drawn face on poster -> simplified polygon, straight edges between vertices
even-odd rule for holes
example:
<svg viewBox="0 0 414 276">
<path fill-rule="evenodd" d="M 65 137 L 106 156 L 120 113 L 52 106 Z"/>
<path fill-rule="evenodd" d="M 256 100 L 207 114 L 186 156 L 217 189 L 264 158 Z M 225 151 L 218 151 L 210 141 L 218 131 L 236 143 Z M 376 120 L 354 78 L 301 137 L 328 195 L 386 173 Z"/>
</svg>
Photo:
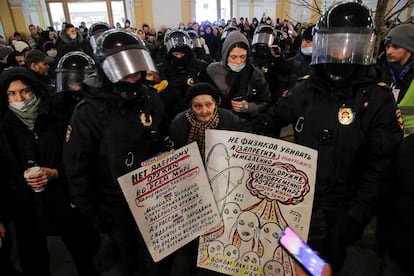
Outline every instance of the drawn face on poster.
<svg viewBox="0 0 414 276">
<path fill-rule="evenodd" d="M 223 256 L 224 250 L 224 245 L 221 241 L 217 240 L 214 241 L 212 241 L 208 246 L 208 250 L 207 248 L 208 254 L 208 256 L 215 256 L 219 255 Z"/>
<path fill-rule="evenodd" d="M 230 259 L 234 260 L 238 260 L 240 256 L 240 254 L 239 250 L 235 245 L 229 244 L 224 249 L 224 256 Z"/>
<path fill-rule="evenodd" d="M 269 260 L 264 266 L 264 275 L 267 276 L 284 276 L 285 274 L 283 266 L 281 263 L 273 260 Z"/>
</svg>

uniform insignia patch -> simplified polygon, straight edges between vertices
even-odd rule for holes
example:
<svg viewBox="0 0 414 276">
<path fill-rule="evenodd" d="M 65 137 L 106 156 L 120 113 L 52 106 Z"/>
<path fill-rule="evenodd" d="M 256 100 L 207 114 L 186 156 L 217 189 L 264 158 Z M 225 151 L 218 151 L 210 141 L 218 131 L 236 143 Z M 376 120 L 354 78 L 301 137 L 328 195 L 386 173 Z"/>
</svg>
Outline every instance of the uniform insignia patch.
<svg viewBox="0 0 414 276">
<path fill-rule="evenodd" d="M 70 140 L 72 130 L 72 126 L 70 124 L 69 126 L 68 124 L 66 133 L 65 138 L 65 142 L 69 142 Z"/>
<path fill-rule="evenodd" d="M 194 85 L 194 79 L 192 77 L 188 77 L 187 80 L 187 85 L 192 86 Z"/>
<path fill-rule="evenodd" d="M 397 121 L 400 128 L 400 129 L 404 129 L 404 125 L 402 113 L 400 109 L 397 109 L 396 112 Z"/>
<path fill-rule="evenodd" d="M 140 118 L 142 124 L 146 127 L 148 127 L 152 125 L 152 116 L 150 115 L 148 115 L 148 119 L 145 113 L 141 113 Z"/>
<path fill-rule="evenodd" d="M 338 116 L 338 120 L 340 124 L 345 125 L 349 125 L 353 122 L 354 118 L 354 115 L 352 111 L 352 108 L 340 107 L 342 108 L 339 108 Z"/>
</svg>

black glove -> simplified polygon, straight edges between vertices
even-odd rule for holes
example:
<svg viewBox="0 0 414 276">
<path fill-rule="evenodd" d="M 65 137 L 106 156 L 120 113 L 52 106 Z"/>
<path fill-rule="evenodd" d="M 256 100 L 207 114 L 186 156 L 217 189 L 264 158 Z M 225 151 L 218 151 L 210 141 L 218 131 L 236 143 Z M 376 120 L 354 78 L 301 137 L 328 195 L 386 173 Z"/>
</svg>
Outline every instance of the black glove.
<svg viewBox="0 0 414 276">
<path fill-rule="evenodd" d="M 326 258 L 331 265 L 332 265 L 333 271 L 338 271 L 342 268 L 346 255 L 346 247 L 351 243 L 359 240 L 362 235 L 364 229 L 363 225 L 349 215 L 347 214 L 343 214 L 336 220 L 333 225 L 328 225 L 328 232 L 325 241 L 325 250 Z"/>
</svg>

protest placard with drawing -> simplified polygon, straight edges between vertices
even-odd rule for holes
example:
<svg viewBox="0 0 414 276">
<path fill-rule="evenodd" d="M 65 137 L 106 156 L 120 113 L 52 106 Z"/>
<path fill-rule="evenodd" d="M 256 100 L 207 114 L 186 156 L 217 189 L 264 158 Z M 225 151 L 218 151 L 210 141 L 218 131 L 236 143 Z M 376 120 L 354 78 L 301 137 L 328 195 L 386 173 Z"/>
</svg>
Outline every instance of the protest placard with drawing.
<svg viewBox="0 0 414 276">
<path fill-rule="evenodd" d="M 294 275 L 293 263 L 289 255 L 280 246 L 278 241 L 283 229 L 289 225 L 305 240 L 307 239 L 312 209 L 317 161 L 317 152 L 312 149 L 277 139 L 247 133 L 219 130 L 206 130 L 206 169 L 219 211 L 222 217 L 222 221 L 200 237 L 198 260 L 198 266 L 231 275 Z"/>
</svg>

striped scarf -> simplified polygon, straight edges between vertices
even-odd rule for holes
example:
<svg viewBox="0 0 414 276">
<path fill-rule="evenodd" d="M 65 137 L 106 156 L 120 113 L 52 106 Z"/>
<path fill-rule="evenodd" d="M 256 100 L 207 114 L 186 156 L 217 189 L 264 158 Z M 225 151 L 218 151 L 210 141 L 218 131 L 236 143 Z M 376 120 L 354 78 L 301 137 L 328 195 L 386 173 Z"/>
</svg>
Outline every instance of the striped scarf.
<svg viewBox="0 0 414 276">
<path fill-rule="evenodd" d="M 191 127 L 189 134 L 188 140 L 188 144 L 192 143 L 192 142 L 196 141 L 199 147 L 200 152 L 202 157 L 202 160 L 204 160 L 205 154 L 205 130 L 208 129 L 214 129 L 218 126 L 219 122 L 219 115 L 217 109 L 215 110 L 213 115 L 210 119 L 209 121 L 205 122 L 198 121 L 193 114 L 190 109 L 187 111 L 185 115 L 187 120 Z"/>
</svg>

